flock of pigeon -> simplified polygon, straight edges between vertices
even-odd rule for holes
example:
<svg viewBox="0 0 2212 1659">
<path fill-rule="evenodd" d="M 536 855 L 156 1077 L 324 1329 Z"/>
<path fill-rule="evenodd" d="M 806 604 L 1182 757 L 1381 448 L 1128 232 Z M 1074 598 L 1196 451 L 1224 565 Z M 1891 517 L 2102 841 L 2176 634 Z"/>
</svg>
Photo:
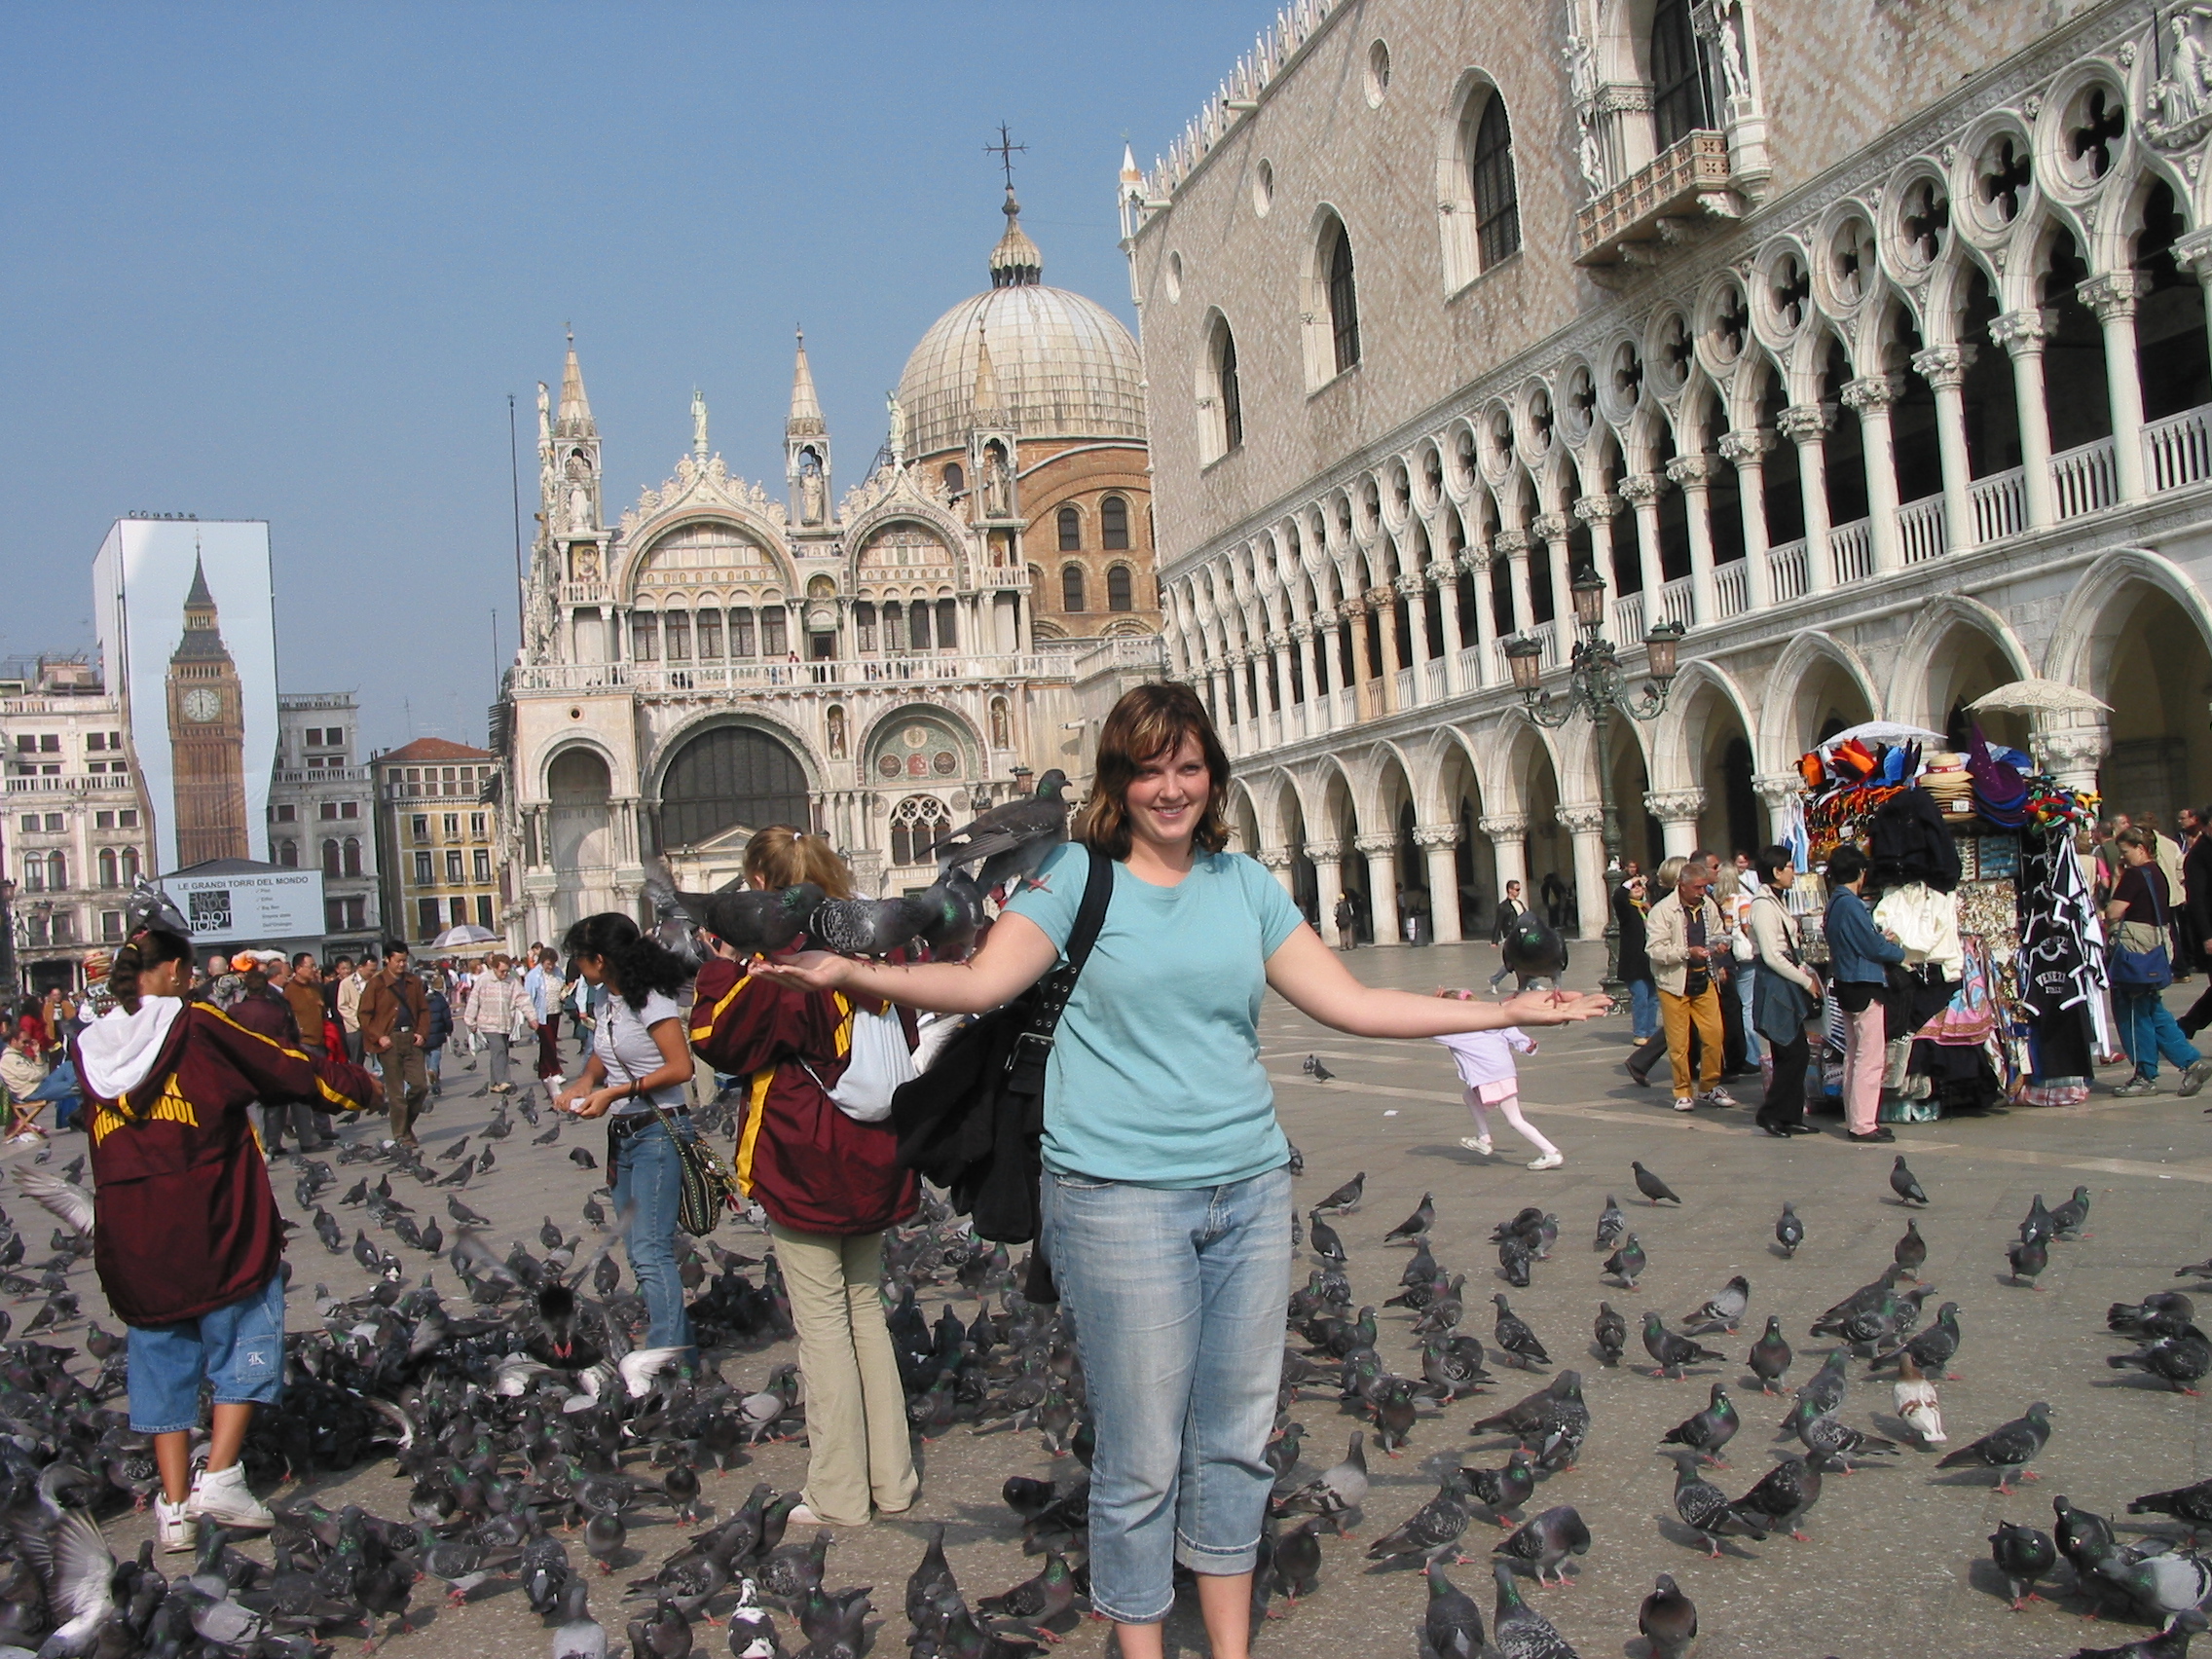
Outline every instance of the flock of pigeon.
<svg viewBox="0 0 2212 1659">
<path fill-rule="evenodd" d="M 1342 1224 L 1363 1201 L 1363 1173 L 1309 1210 L 1303 1241 L 1319 1263 L 1291 1301 L 1282 1432 L 1270 1457 L 1279 1471 L 1270 1534 L 1274 1566 L 1255 1587 L 1255 1604 L 1313 1594 L 1322 1575 L 1321 1532 L 1349 1532 L 1370 1493 L 1366 1442 L 1397 1456 L 1420 1422 L 1495 1380 L 1486 1365 L 1553 1371 L 1560 1334 L 1545 1339 L 1496 1292 L 1488 1343 L 1467 1331 L 1466 1272 L 1450 1272 L 1429 1246 L 1435 1216 L 1431 1196 L 1381 1240 L 1413 1248 L 1385 1309 L 1405 1309 L 1416 1358 L 1399 1374 L 1382 1356 L 1379 1309 L 1353 1306 Z M 1798 1444 L 1737 1496 L 1715 1482 L 1743 1420 L 1725 1381 L 1712 1382 L 1707 1405 L 1663 1433 L 1653 1452 L 1673 1464 L 1677 1540 L 1715 1559 L 1783 1532 L 1799 1541 L 1827 1476 L 1906 1448 L 1844 1419 L 1852 1362 L 1890 1384 L 1887 1402 L 1938 1470 L 1988 1471 L 2000 1494 L 2027 1480 L 2053 1428 L 2043 1401 L 1961 1446 L 1945 1433 L 1937 1390 L 1962 1346 L 1961 1307 L 1947 1300 L 1923 1318 L 1934 1289 L 1918 1277 L 1929 1252 L 1918 1215 L 1932 1200 L 1901 1155 L 1888 1180 L 1905 1226 L 1881 1275 L 1809 1321 L 1807 1336 L 1831 1344 L 1818 1368 L 1795 1388 L 1778 1434 Z M 1364 1551 L 1368 1561 L 1422 1567 L 1429 1589 L 1421 1659 L 1569 1659 L 1575 1649 L 1527 1599 L 1523 1580 L 1567 1582 L 1568 1561 L 1591 1551 L 1593 1530 L 1575 1502 L 1558 1502 L 1596 1425 L 1577 1370 L 1558 1368 L 1545 1385 L 1500 1411 L 1487 1400 L 1466 1431 L 1505 1451 L 1502 1466 L 1474 1466 L 1445 1453 L 1436 1495 Z M 1991 1561 L 2016 1609 L 2042 1586 L 2066 1589 L 2090 1616 L 2115 1612 L 2156 1622 L 2157 1635 L 2079 1654 L 2175 1659 L 2204 1626 L 2212 1569 L 2194 1551 L 2198 1530 L 2212 1530 L 2212 1481 L 2135 1498 L 2128 1513 L 2171 1516 L 2186 1532 L 2120 1539 L 2110 1519 L 2057 1496 L 2052 1533 L 2006 1521 L 1991 1539 Z M 1763 1394 L 1781 1393 L 1799 1360 L 1777 1311 L 1745 1350 L 1719 1344 L 1751 1329 L 1751 1285 L 1739 1273 L 1673 1327 L 1658 1309 L 1641 1313 L 1641 1343 L 1653 1378 L 1673 1380 L 1741 1359 Z M 2109 1330 L 2138 1345 L 2109 1360 L 2189 1394 L 2212 1366 L 2212 1343 L 2194 1325 L 2189 1297 L 2161 1290 L 2108 1311 Z M 2082 1188 L 2054 1208 L 2038 1196 L 2005 1253 L 2010 1283 L 2032 1286 L 2054 1247 L 2083 1238 L 2091 1197 Z M 1298 1472 L 1301 1426 L 1286 1414 L 1307 1390 L 1332 1392 L 1368 1419 L 1343 1460 L 1312 1480 Z M 1493 1230 L 1499 1280 L 1523 1288 L 1556 1250 L 1559 1218 L 1529 1206 Z M 1671 1575 L 1661 1575 L 1635 1616 L 1652 1659 L 1685 1654 L 1698 1634 L 1698 1609 Z M 1637 1222 L 1608 1195 L 1593 1236 L 1604 1282 L 1631 1291 L 1650 1261 Z M 1465 1533 L 1478 1518 L 1508 1533 L 1489 1553 L 1495 1593 L 1491 1627 L 1446 1569 L 1472 1562 Z M 1592 1352 L 1606 1368 L 1627 1364 L 1631 1319 L 1602 1299 L 1591 1327 Z M 1654 1222 L 1683 1201 L 1662 1175 L 1632 1161 L 1637 1207 Z M 1779 1256 L 1793 1259 L 1808 1236 L 1794 1204 L 1785 1203 L 1773 1229 Z M 2176 1273 L 2212 1280 L 2212 1261 Z"/>
<path fill-rule="evenodd" d="M 775 1257 L 679 1240 L 705 1365 L 638 1344 L 646 1316 L 618 1257 L 623 1220 L 596 1189 L 569 1227 L 546 1215 L 532 1239 L 499 1238 L 469 1194 L 498 1167 L 541 1169 L 564 1131 L 527 1092 L 492 1102 L 490 1122 L 431 1153 L 366 1140 L 278 1168 L 300 1216 L 284 1403 L 256 1415 L 244 1462 L 279 1516 L 264 1553 L 204 1526 L 192 1561 L 115 1555 L 99 1527 L 158 1490 L 148 1443 L 127 1426 L 123 1340 L 81 1310 L 70 1272 L 90 1254 L 93 1216 L 81 1166 L 16 1165 L 15 1186 L 60 1223 L 41 1248 L 26 1222 L 0 1213 L 0 1289 L 30 1311 L 0 1318 L 0 1659 L 313 1659 L 340 1641 L 403 1642 L 448 1605 L 516 1592 L 545 1626 L 553 1659 L 598 1659 L 626 1641 L 633 1658 L 853 1659 L 901 1640 L 871 1586 L 840 1586 L 830 1531 L 787 1526 L 799 1497 L 763 1482 L 719 1517 L 702 1483 L 804 1431 L 797 1368 L 777 1362 L 757 1388 L 722 1381 L 721 1359 L 754 1355 L 763 1370 L 793 1330 Z M 1332 1572 L 1422 1574 L 1417 1643 L 1422 1659 L 1572 1659 L 1575 1650 L 1537 1605 L 1666 1489 L 1594 1492 L 1576 1466 L 1587 1445 L 1620 1429 L 1594 1415 L 1560 1330 L 1540 1332 L 1508 1294 L 1564 1272 L 1558 1217 L 1530 1206 L 1494 1227 L 1497 1282 L 1488 1317 L 1469 1318 L 1468 1274 L 1439 1262 L 1432 1197 L 1379 1240 L 1409 1255 L 1382 1306 L 1354 1306 L 1347 1243 L 1365 1196 L 1363 1173 L 1308 1209 L 1294 1242 L 1314 1264 L 1288 1303 L 1272 1499 L 1251 1599 L 1256 1627 L 1321 1594 Z M 1588 1350 L 1604 1368 L 1634 1368 L 1632 1327 L 1653 1379 L 1707 1382 L 1707 1399 L 1651 1446 L 1674 1470 L 1666 1539 L 1696 1559 L 1735 1558 L 1780 1534 L 1805 1539 L 1826 1477 L 1916 1448 L 2006 1493 L 2028 1478 L 2053 1428 L 2043 1403 L 1961 1445 L 1946 1434 L 1938 1392 L 1962 1347 L 1962 1309 L 1921 1281 L 1929 1195 L 1900 1156 L 1888 1181 L 1904 1225 L 1882 1273 L 1804 1325 L 1825 1353 L 1806 1377 L 1784 1312 L 1759 1309 L 1740 1273 L 1681 1318 L 1615 1309 L 1648 1271 L 1681 1197 L 1640 1162 L 1627 1208 L 1608 1196 L 1593 1235 L 1601 1287 Z M 937 1527 L 903 1589 L 904 1643 L 913 1659 L 1021 1659 L 1073 1631 L 1088 1609 L 1085 1548 L 1091 1441 L 1079 1360 L 1053 1310 L 1025 1301 L 1018 1267 L 933 1198 L 886 1242 L 888 1322 L 918 1434 L 1026 1435 L 1078 1470 L 1067 1480 L 1005 1479 L 1000 1532 L 1040 1565 L 997 1596 L 958 1584 Z M 2046 1593 L 2160 1627 L 2143 1640 L 2081 1653 L 2176 1659 L 2203 1627 L 2212 1571 L 2194 1547 L 2212 1523 L 2212 1482 L 2136 1496 L 2126 1510 L 2180 1524 L 2166 1536 L 2055 1497 L 2051 1530 L 2004 1521 L 1987 1565 L 2013 1606 Z M 2212 1367 L 2189 1296 L 2163 1289 L 2108 1311 L 2128 1348 L 2110 1363 L 2190 1393 Z M 1762 1395 L 1791 1395 L 1778 1431 L 1795 1446 L 1739 1493 L 1725 1455 L 1743 1425 L 1730 1382 L 1709 1373 L 1741 1360 Z M 2006 1251 L 2009 1277 L 2025 1286 L 2086 1232 L 2089 1194 L 2049 1207 L 2038 1197 Z M 1651 1659 L 1687 1655 L 1700 1633 L 1698 1606 L 1663 1573 L 1632 1615 Z M 1383 1456 L 1436 1451 L 1436 1493 L 1371 1539 L 1360 1530 L 1395 1483 L 1370 1480 L 1369 1449 Z M 398 1478 L 389 1502 L 323 1504 L 316 1482 L 381 1462 Z M 1856 1362 L 1910 1434 L 1884 1438 L 1844 1411 Z M 1309 1459 L 1307 1418 L 1327 1405 L 1360 1420 L 1341 1460 Z M 1478 1556 L 1468 1535 L 1477 1519 L 1496 1526 L 1487 1609 L 1452 1578 Z M 1773 1224 L 1779 1255 L 1820 1248 L 1792 1204 Z M 649 1570 L 636 1529 L 670 1522 L 685 1541 Z M 313 1284 L 318 1247 L 367 1288 L 344 1297 Z M 1444 1418 L 1471 1397 L 1464 1457 Z M 1549 1374 L 1518 1400 L 1497 1373 Z M 728 1132 L 719 1102 L 701 1128 Z M 2212 1281 L 2211 1261 L 2176 1274 Z"/>
</svg>

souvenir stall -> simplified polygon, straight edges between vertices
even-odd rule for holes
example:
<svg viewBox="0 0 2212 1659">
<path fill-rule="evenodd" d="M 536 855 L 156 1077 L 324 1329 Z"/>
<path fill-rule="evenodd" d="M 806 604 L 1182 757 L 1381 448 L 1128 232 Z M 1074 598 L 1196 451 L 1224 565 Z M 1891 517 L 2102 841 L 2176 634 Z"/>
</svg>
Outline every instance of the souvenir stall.
<svg viewBox="0 0 2212 1659">
<path fill-rule="evenodd" d="M 2094 816 L 2095 798 L 2062 789 L 2020 752 L 1986 742 L 1977 728 L 1968 751 L 1950 751 L 1941 736 L 1890 722 L 1874 722 L 1837 734 L 1800 761 L 1808 864 L 1818 870 L 1837 845 L 1851 841 L 1872 864 L 1866 894 L 1876 924 L 1905 945 L 1905 964 L 1893 970 L 1883 1001 L 1889 1039 L 1881 1122 L 1920 1122 L 2007 1104 L 2068 1105 L 2086 1097 L 2093 1056 L 2108 1045 L 2102 929 L 2074 841 Z M 1843 1021 L 1831 993 L 1825 1008 L 1824 1080 L 1831 1096 L 1840 1089 Z M 1808 953 L 1825 962 L 1818 913 L 1826 897 L 1816 882 L 1800 880 L 1792 906 L 1805 912 Z"/>
</svg>

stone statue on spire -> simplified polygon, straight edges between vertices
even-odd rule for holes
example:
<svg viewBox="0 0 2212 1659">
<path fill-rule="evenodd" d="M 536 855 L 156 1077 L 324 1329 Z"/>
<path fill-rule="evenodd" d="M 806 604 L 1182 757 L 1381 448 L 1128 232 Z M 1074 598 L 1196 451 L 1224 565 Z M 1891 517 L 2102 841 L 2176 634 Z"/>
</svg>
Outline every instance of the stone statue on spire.
<svg viewBox="0 0 2212 1659">
<path fill-rule="evenodd" d="M 702 391 L 695 386 L 690 406 L 693 428 L 693 453 L 696 460 L 703 465 L 708 458 L 708 407 Z"/>
<path fill-rule="evenodd" d="M 903 471 L 905 461 L 906 419 L 896 389 L 886 391 L 886 402 L 889 419 L 888 446 L 894 472 Z"/>
</svg>

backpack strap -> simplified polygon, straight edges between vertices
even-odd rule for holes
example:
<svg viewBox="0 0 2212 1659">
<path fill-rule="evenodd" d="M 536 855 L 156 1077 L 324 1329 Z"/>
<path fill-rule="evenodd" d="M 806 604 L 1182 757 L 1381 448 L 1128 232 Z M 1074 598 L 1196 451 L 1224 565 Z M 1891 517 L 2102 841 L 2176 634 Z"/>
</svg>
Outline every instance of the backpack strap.
<svg viewBox="0 0 2212 1659">
<path fill-rule="evenodd" d="M 1029 1015 L 1009 1058 L 1009 1075 L 1014 1088 L 1027 1092 L 1042 1092 L 1044 1065 L 1051 1048 L 1056 1027 L 1100 931 L 1110 902 L 1114 880 L 1113 861 L 1100 851 L 1090 847 L 1085 891 L 1069 937 L 1064 961 L 1036 983 Z"/>
</svg>

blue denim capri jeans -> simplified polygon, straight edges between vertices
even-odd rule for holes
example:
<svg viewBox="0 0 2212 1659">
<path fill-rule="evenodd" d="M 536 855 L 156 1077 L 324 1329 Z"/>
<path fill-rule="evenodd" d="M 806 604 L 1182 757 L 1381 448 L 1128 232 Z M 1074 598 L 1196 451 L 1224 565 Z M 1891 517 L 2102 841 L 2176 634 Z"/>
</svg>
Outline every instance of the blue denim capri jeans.
<svg viewBox="0 0 2212 1659">
<path fill-rule="evenodd" d="M 1095 1610 L 1116 1622 L 1140 1625 L 1162 1622 L 1173 1605 L 1172 1563 L 1205 1574 L 1234 1575 L 1253 1568 L 1272 1478 L 1264 1456 L 1275 1415 L 1291 1258 L 1291 1176 L 1282 1167 L 1242 1182 L 1192 1189 L 1154 1188 L 1047 1172 L 1042 1186 L 1045 1239 L 1082 1361 L 1097 1433 L 1089 1506 L 1091 1595 Z"/>
<path fill-rule="evenodd" d="M 260 1290 L 195 1319 L 163 1327 L 128 1327 L 128 1389 L 130 1423 L 135 1432 L 151 1434 L 190 1430 L 201 1422 L 200 1395 L 203 1379 L 211 1385 L 216 1404 L 270 1404 L 280 1397 L 285 1319 L 283 1276 L 280 1271 Z"/>
</svg>

